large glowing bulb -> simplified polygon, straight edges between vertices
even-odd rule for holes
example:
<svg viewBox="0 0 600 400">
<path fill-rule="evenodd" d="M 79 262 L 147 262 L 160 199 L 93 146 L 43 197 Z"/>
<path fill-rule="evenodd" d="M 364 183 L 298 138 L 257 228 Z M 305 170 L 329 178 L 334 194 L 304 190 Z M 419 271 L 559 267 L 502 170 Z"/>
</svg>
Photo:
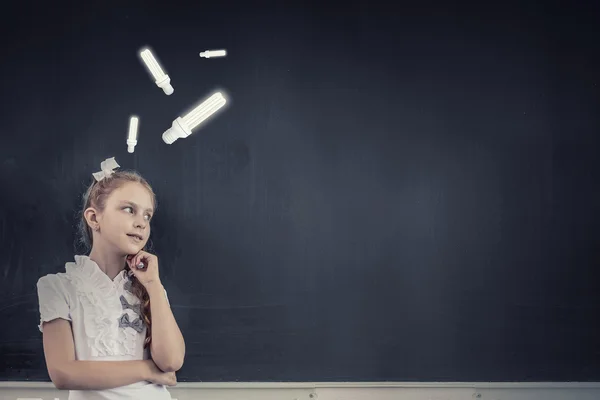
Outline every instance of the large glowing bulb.
<svg viewBox="0 0 600 400">
<path fill-rule="evenodd" d="M 136 116 L 131 116 L 129 125 L 129 129 L 127 142 L 128 150 L 129 153 L 133 153 L 134 149 L 137 144 L 137 139 L 139 122 L 139 118 Z"/>
<path fill-rule="evenodd" d="M 216 92 L 206 100 L 182 117 L 179 117 L 172 122 L 172 127 L 163 133 L 162 137 L 164 142 L 168 144 L 171 144 L 179 138 L 185 138 L 191 134 L 194 130 L 212 115 L 226 104 L 226 99 L 221 92 Z"/>
<path fill-rule="evenodd" d="M 166 95 L 173 94 L 174 90 L 170 83 L 170 78 L 163 70 L 149 48 L 144 48 L 140 53 L 140 57 L 155 80 L 156 85 L 162 89 Z"/>
</svg>

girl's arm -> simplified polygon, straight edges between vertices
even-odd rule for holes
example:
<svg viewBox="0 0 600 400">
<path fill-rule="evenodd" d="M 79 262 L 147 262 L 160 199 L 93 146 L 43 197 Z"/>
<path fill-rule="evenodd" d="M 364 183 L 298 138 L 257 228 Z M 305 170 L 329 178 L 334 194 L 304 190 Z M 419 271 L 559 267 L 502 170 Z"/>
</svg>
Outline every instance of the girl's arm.
<svg viewBox="0 0 600 400">
<path fill-rule="evenodd" d="M 63 319 L 58 318 L 43 324 L 43 340 L 44 350 L 48 372 L 52 381 L 57 388 L 63 390 L 100 390 L 114 388 L 146 380 L 162 384 L 175 385 L 175 375 L 161 373 L 154 364 L 152 360 L 126 361 L 82 361 L 76 360 L 71 326 L 69 322 Z"/>
<path fill-rule="evenodd" d="M 183 365 L 185 353 L 185 344 L 184 339 L 170 308 L 166 296 L 164 288 L 159 280 L 155 280 L 146 285 L 146 289 L 149 295 L 152 320 L 152 340 L 150 346 L 153 360 L 162 371 L 169 372 L 178 371 Z"/>
</svg>

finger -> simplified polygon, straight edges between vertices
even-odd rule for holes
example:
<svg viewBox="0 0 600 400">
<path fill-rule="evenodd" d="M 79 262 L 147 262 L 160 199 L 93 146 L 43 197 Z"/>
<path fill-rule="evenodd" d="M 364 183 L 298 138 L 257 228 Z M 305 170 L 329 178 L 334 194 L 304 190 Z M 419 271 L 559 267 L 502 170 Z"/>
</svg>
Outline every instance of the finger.
<svg viewBox="0 0 600 400">
<path fill-rule="evenodd" d="M 142 260 L 142 262 L 146 265 L 144 266 L 148 266 L 151 264 L 155 263 L 155 259 L 154 256 L 146 252 Z"/>
<path fill-rule="evenodd" d="M 132 262 L 131 260 L 129 267 L 129 269 L 133 275 L 136 275 L 136 268 L 134 268 L 133 260 Z"/>
<path fill-rule="evenodd" d="M 140 254 L 137 258 L 136 262 L 135 264 L 136 268 L 141 269 L 145 268 L 148 264 L 147 258 L 144 254 Z"/>
</svg>

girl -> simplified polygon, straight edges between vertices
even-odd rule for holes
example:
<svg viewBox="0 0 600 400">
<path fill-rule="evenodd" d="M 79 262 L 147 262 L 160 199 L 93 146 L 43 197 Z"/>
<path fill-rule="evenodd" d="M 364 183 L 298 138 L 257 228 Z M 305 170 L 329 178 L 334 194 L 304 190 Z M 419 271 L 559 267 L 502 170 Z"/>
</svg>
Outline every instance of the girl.
<svg viewBox="0 0 600 400">
<path fill-rule="evenodd" d="M 184 339 L 171 311 L 166 293 L 160 281 L 157 257 L 144 250 L 150 234 L 150 222 L 156 206 L 155 196 L 148 182 L 135 172 L 114 171 L 105 167 L 111 163 L 118 167 L 113 158 L 102 163 L 102 171 L 93 175 L 95 179 L 84 195 L 80 224 L 82 239 L 92 249 L 88 256 L 76 255 L 74 262 L 67 263 L 65 273 L 49 274 L 39 279 L 37 284 L 41 318 L 39 328 L 43 335 L 43 346 L 49 375 L 56 388 L 70 390 L 69 400 L 117 400 L 134 399 L 155 400 L 172 399 L 166 386 L 174 386 L 176 382 L 175 372 L 182 367 L 185 350 Z"/>
</svg>

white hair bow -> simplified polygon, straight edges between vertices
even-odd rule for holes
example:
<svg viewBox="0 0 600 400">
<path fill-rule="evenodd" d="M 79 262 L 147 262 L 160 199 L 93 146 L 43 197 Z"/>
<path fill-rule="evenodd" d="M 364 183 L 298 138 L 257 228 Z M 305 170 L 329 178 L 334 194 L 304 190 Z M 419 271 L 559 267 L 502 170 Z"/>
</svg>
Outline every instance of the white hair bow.
<svg viewBox="0 0 600 400">
<path fill-rule="evenodd" d="M 119 168 L 119 164 L 116 162 L 114 157 L 110 158 L 108 158 L 104 161 L 101 162 L 101 171 L 94 173 L 93 174 L 93 175 L 96 180 L 97 181 L 101 181 L 102 179 L 110 177 L 113 173 L 115 168 Z"/>
</svg>

